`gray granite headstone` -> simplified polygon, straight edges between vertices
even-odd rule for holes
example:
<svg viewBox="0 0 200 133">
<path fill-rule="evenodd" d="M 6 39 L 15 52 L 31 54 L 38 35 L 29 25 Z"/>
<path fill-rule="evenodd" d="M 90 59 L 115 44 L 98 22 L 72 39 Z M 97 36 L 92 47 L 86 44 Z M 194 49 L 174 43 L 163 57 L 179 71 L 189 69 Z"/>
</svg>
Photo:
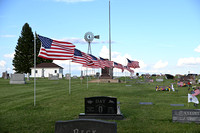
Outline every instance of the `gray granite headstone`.
<svg viewBox="0 0 200 133">
<path fill-rule="evenodd" d="M 48 79 L 51 80 L 59 80 L 59 78 L 56 74 L 56 76 L 53 75 L 53 76 Z"/>
<path fill-rule="evenodd" d="M 71 78 L 71 74 L 67 73 L 66 75 L 65 73 L 65 79 L 70 79 Z"/>
<path fill-rule="evenodd" d="M 75 74 L 73 77 L 73 79 L 77 79 L 78 78 Z"/>
<path fill-rule="evenodd" d="M 55 133 L 117 133 L 117 123 L 115 122 L 111 122 L 99 120 L 84 119 L 80 119 L 78 120 L 62 121 L 60 121 L 56 122 L 55 127 Z"/>
<path fill-rule="evenodd" d="M 6 72 L 8 71 L 2 73 L 2 78 L 7 79 L 9 78 L 9 74 Z"/>
<path fill-rule="evenodd" d="M 25 84 L 26 83 L 25 80 L 25 75 L 23 74 L 11 74 L 10 84 Z"/>
<path fill-rule="evenodd" d="M 173 122 L 188 123 L 194 122 L 196 123 L 200 123 L 200 109 L 183 109 L 181 110 L 172 110 L 172 120 Z"/>
</svg>

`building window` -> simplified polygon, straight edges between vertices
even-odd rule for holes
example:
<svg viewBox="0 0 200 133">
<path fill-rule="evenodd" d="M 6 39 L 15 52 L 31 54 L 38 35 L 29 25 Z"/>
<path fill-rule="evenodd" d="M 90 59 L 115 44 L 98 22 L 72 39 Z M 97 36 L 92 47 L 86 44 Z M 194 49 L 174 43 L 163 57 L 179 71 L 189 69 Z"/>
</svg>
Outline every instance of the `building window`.
<svg viewBox="0 0 200 133">
<path fill-rule="evenodd" d="M 35 70 L 35 73 L 38 73 L 38 70 Z"/>
<path fill-rule="evenodd" d="M 55 73 L 57 73 L 57 70 L 55 70 Z"/>
</svg>

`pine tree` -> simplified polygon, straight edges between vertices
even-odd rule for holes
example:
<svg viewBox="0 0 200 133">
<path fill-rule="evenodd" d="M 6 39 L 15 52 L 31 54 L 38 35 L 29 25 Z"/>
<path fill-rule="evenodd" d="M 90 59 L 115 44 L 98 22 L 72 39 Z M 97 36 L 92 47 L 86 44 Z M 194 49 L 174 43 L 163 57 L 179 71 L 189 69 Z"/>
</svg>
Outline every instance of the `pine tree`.
<svg viewBox="0 0 200 133">
<path fill-rule="evenodd" d="M 31 28 L 28 23 L 25 23 L 23 27 L 22 26 L 21 36 L 19 37 L 17 45 L 15 49 L 15 53 L 13 61 L 14 70 L 18 73 L 29 73 L 31 72 L 30 68 L 34 66 L 34 36 Z M 40 39 L 36 39 L 36 44 L 37 52 L 36 56 L 38 55 L 41 44 L 39 40 Z M 52 62 L 52 60 L 48 60 L 37 57 L 37 65 L 38 63 L 47 62 Z"/>
</svg>

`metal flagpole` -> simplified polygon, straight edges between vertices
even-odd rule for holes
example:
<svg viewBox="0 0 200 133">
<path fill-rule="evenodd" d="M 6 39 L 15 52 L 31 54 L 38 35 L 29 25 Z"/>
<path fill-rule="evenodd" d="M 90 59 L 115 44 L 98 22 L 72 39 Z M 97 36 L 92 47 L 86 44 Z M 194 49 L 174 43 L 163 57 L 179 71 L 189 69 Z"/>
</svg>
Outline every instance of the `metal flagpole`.
<svg viewBox="0 0 200 133">
<path fill-rule="evenodd" d="M 111 61 L 111 23 L 110 16 L 111 18 L 110 11 L 110 0 L 109 1 L 109 61 Z M 113 78 L 113 68 L 110 68 L 109 71 L 110 76 Z"/>
<path fill-rule="evenodd" d="M 71 64 L 69 59 L 69 96 L 71 93 Z"/>
<path fill-rule="evenodd" d="M 34 106 L 36 106 L 36 33 L 35 31 L 34 42 Z"/>
</svg>

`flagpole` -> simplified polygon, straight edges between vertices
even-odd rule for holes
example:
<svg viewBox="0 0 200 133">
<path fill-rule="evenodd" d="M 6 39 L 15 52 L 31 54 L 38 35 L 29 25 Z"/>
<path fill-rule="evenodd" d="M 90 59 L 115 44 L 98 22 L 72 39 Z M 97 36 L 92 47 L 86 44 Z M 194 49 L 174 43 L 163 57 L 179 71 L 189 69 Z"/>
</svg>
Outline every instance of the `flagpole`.
<svg viewBox="0 0 200 133">
<path fill-rule="evenodd" d="M 111 19 L 110 10 L 110 0 L 109 1 L 109 61 L 111 61 L 111 20 L 110 17 Z M 113 79 L 113 69 L 111 68 L 110 67 L 109 72 L 110 75 Z"/>
<path fill-rule="evenodd" d="M 36 106 L 36 33 L 35 31 L 34 42 L 34 72 L 35 70 L 34 75 L 34 106 Z"/>
<path fill-rule="evenodd" d="M 69 73 L 70 77 L 69 78 L 69 95 L 71 95 L 71 64 L 69 59 Z"/>
</svg>

